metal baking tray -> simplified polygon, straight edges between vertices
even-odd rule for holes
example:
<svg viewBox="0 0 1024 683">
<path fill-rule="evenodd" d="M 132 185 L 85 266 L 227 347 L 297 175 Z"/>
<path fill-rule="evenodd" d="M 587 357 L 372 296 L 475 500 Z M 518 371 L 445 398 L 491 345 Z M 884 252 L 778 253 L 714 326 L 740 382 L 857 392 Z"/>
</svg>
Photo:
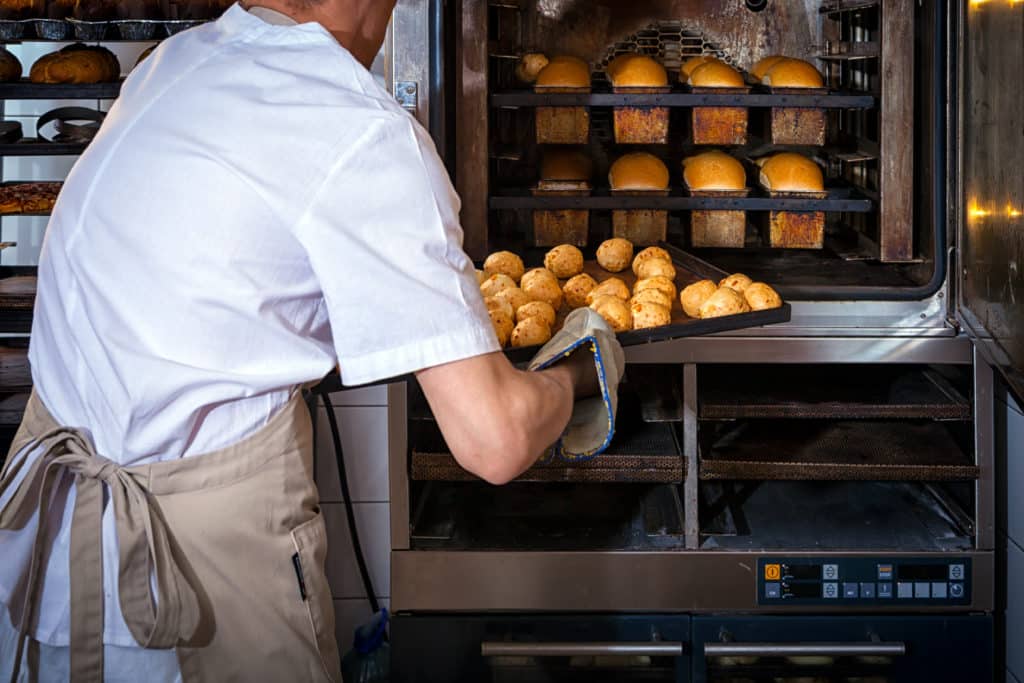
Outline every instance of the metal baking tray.
<svg viewBox="0 0 1024 683">
<path fill-rule="evenodd" d="M 12 82 L 0 83 L 0 99 L 5 100 L 17 99 L 40 100 L 83 99 L 116 99 L 119 95 L 123 81 L 87 84 L 50 84 L 34 83 L 26 79 Z"/>
<path fill-rule="evenodd" d="M 724 106 L 760 108 L 789 107 L 839 109 L 872 109 L 878 104 L 875 96 L 834 91 L 819 93 L 700 93 L 684 92 L 680 90 L 668 93 L 556 92 L 536 92 L 529 90 L 517 90 L 493 93 L 490 97 L 491 107 L 571 107 L 576 106 L 595 107 L 648 106 L 681 107 L 712 106 Z"/>
</svg>

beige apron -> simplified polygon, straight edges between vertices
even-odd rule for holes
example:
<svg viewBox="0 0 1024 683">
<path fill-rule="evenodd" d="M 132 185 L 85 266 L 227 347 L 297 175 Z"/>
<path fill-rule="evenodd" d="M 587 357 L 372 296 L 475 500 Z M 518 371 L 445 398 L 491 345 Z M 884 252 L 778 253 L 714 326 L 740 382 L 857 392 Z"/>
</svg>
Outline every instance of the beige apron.
<svg viewBox="0 0 1024 683">
<path fill-rule="evenodd" d="M 240 443 L 210 454 L 127 468 L 98 455 L 82 430 L 58 426 L 35 394 L 31 397 L 0 482 L 0 495 L 11 486 L 26 457 L 14 465 L 14 456 L 27 448 L 42 450 L 7 505 L 0 509 L 0 529 L 22 529 L 37 509 L 42 521 L 63 473 L 73 474 L 76 488 L 69 553 L 71 583 L 70 646 L 72 681 L 103 681 L 103 598 L 101 535 L 104 484 L 108 487 L 116 521 L 119 550 L 119 600 L 128 628 L 141 647 L 176 650 L 184 682 L 211 681 L 340 681 L 340 663 L 334 636 L 333 604 L 325 573 L 326 533 L 312 476 L 312 431 L 308 408 L 297 393 L 263 428 Z M 11 681 L 17 678 L 27 633 L 33 631 L 44 551 L 45 523 L 39 524 L 21 605 L 10 605 L 12 617 L 20 612 L 18 656 Z M 151 574 L 158 590 L 152 593 Z"/>
</svg>

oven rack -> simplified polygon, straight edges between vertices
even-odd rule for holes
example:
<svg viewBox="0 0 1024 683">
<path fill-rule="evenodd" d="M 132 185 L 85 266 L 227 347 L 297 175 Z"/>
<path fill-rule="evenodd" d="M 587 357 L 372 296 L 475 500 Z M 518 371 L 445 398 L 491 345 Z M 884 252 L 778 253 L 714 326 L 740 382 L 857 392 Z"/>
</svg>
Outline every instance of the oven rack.
<svg viewBox="0 0 1024 683">
<path fill-rule="evenodd" d="M 23 334 L 30 332 L 37 284 L 37 268 L 33 266 L 0 266 L 0 329 L 7 333 Z"/>
<path fill-rule="evenodd" d="M 874 95 L 837 91 L 822 93 L 811 93 L 787 94 L 763 92 L 737 93 L 696 93 L 679 91 L 666 93 L 563 92 L 540 93 L 529 90 L 511 90 L 491 93 L 490 104 L 494 108 L 547 107 L 620 107 L 643 106 L 674 107 L 735 107 L 758 108 L 792 107 L 824 109 L 873 109 L 877 104 L 877 99 Z"/>
<path fill-rule="evenodd" d="M 865 420 L 817 421 L 754 421 L 739 422 L 721 430 L 706 429 L 701 432 L 699 455 L 699 476 L 701 480 L 928 481 L 967 481 L 979 478 L 980 469 L 943 422 L 926 422 Z"/>
<path fill-rule="evenodd" d="M 18 99 L 31 100 L 86 99 L 115 99 L 119 96 L 123 81 L 86 84 L 52 84 L 34 83 L 26 79 L 12 82 L 0 83 L 0 100 Z"/>
<path fill-rule="evenodd" d="M 69 156 L 80 155 L 87 147 L 89 143 L 74 143 L 52 142 L 39 138 L 23 138 L 17 141 L 6 143 L 0 143 L 0 157 L 53 156 Z"/>
<path fill-rule="evenodd" d="M 32 382 L 31 371 L 28 358 L 28 348 L 24 346 L 13 347 L 9 346 L 0 346 L 0 394 L 23 393 L 31 392 Z"/>
</svg>

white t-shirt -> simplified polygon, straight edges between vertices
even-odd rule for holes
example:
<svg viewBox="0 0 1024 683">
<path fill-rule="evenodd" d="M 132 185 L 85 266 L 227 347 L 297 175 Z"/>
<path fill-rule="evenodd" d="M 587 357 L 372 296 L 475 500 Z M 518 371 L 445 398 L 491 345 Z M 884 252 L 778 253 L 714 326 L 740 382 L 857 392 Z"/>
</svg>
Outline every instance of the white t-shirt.
<svg viewBox="0 0 1024 683">
<path fill-rule="evenodd" d="M 205 453 L 234 443 L 263 426 L 298 385 L 319 379 L 339 364 L 344 383 L 354 386 L 499 349 L 462 242 L 457 198 L 428 134 L 374 80 L 370 74 L 318 24 L 275 26 L 235 6 L 218 21 L 170 38 L 131 74 L 97 137 L 69 175 L 50 222 L 43 249 L 30 355 L 36 391 L 60 424 L 88 429 L 100 454 L 128 466 Z M 47 564 L 36 639 L 51 646 L 68 644 L 68 546 L 73 488 Z M 118 608 L 116 539 L 110 505 L 104 515 L 106 644 L 134 646 Z M 0 601 L 9 605 L 19 575 L 26 568 L 36 522 L 20 533 L 0 532 Z"/>
</svg>

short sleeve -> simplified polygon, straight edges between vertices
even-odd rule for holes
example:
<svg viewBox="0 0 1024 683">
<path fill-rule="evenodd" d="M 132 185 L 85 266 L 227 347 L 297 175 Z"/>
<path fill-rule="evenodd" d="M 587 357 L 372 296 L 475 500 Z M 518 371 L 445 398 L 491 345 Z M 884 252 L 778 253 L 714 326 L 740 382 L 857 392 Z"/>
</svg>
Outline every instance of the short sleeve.
<svg viewBox="0 0 1024 683">
<path fill-rule="evenodd" d="M 462 249 L 463 233 L 458 220 L 459 200 L 428 134 L 409 115 L 389 113 L 372 118 L 351 149 L 346 149 L 295 229 L 321 286 L 329 317 L 343 383 L 350 387 L 500 350 L 479 291 L 473 265 Z"/>
</svg>

